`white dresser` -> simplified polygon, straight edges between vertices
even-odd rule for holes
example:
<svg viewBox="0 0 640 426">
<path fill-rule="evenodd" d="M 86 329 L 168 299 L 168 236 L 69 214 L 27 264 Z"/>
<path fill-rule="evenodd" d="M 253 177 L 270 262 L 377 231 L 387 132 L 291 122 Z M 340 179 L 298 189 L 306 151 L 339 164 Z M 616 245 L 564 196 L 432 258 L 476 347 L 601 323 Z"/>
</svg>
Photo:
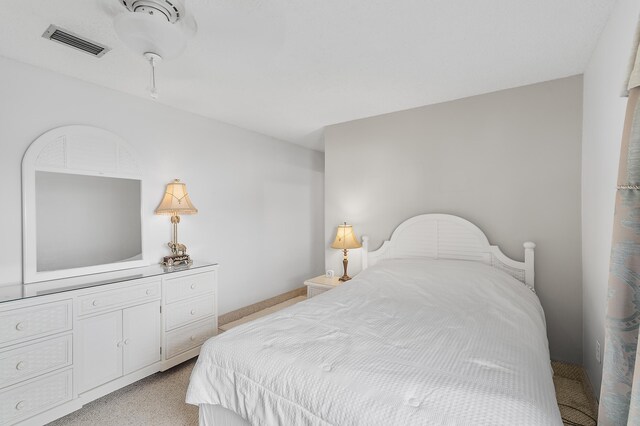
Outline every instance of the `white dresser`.
<svg viewBox="0 0 640 426">
<path fill-rule="evenodd" d="M 191 268 L 167 271 L 157 266 L 31 284 L 25 289 L 27 297 L 0 297 L 0 425 L 42 425 L 81 408 L 84 404 L 156 372 L 165 370 L 198 355 L 201 345 L 217 333 L 217 264 L 195 263 Z"/>
</svg>

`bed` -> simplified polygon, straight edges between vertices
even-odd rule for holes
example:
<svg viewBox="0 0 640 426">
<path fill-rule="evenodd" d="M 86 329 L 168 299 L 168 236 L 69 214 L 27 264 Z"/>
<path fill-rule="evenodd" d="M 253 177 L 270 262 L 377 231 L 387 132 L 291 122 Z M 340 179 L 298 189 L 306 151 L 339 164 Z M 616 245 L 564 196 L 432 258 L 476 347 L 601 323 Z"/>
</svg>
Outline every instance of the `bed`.
<svg viewBox="0 0 640 426">
<path fill-rule="evenodd" d="M 525 243 L 525 262 L 509 259 L 496 247 L 490 245 L 482 230 L 464 219 L 448 215 L 422 215 L 406 220 L 378 250 L 368 253 L 368 240 L 363 238 L 363 271 L 345 285 L 224 333 L 206 342 L 192 374 L 186 401 L 199 406 L 201 425 L 562 425 L 552 380 L 544 314 L 534 290 L 534 243 Z"/>
</svg>

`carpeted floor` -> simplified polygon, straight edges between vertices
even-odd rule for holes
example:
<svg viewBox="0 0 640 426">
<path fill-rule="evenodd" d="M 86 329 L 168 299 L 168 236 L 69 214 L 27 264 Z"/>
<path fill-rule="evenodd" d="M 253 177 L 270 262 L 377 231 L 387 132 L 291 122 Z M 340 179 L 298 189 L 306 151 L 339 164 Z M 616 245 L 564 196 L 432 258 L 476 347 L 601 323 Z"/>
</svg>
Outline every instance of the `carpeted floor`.
<svg viewBox="0 0 640 426">
<path fill-rule="evenodd" d="M 144 425 L 165 426 L 194 426 L 198 424 L 198 408 L 184 403 L 186 391 L 195 360 L 191 360 L 164 372 L 155 374 L 92 402 L 86 405 L 81 409 L 49 424 L 57 426 L 140 426 Z"/>
<path fill-rule="evenodd" d="M 188 405 L 184 401 L 189 379 L 195 360 L 191 360 L 168 371 L 155 374 L 88 404 L 79 410 L 50 424 L 56 426 L 123 426 L 127 425 L 182 426 L 198 424 L 198 407 Z M 580 382 L 572 371 L 579 367 L 554 363 L 556 394 L 563 419 L 566 426 L 592 426 L 597 423 L 591 419 L 596 417 Z M 228 324 L 223 328 L 228 329 L 305 299 L 301 297 L 296 300 L 269 308 L 268 312 L 260 311 L 251 316 Z"/>
<path fill-rule="evenodd" d="M 559 376 L 554 374 L 554 383 L 556 391 L 556 397 L 564 424 L 568 426 L 594 426 L 597 424 L 596 420 L 597 416 L 593 411 L 592 406 L 585 392 L 581 381 Z"/>
</svg>

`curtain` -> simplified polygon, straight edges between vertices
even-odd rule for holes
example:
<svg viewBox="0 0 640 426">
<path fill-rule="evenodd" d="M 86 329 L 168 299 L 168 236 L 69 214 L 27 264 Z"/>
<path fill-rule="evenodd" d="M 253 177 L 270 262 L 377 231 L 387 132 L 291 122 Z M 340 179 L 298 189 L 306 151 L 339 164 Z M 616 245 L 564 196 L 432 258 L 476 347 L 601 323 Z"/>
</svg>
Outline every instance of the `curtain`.
<svg viewBox="0 0 640 426">
<path fill-rule="evenodd" d="M 637 32 L 632 55 L 629 76 L 624 92 L 628 99 L 621 148 L 616 199 L 610 266 L 607 313 L 605 325 L 605 346 L 602 383 L 598 423 L 606 426 L 640 425 L 640 350 L 638 343 L 640 320 L 640 102 L 640 52 L 638 48 L 640 33 Z"/>
</svg>

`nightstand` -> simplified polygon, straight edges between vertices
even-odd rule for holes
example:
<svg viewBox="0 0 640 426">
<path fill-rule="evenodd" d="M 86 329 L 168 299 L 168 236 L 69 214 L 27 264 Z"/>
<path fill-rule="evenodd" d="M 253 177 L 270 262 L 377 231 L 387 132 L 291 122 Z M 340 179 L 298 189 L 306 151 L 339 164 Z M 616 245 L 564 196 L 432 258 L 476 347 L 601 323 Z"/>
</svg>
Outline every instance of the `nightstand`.
<svg viewBox="0 0 640 426">
<path fill-rule="evenodd" d="M 327 291 L 332 289 L 342 284 L 344 282 L 339 281 L 339 277 L 335 277 L 331 278 L 330 278 L 323 275 L 307 280 L 303 284 L 307 286 L 307 298 L 310 298 Z"/>
</svg>

